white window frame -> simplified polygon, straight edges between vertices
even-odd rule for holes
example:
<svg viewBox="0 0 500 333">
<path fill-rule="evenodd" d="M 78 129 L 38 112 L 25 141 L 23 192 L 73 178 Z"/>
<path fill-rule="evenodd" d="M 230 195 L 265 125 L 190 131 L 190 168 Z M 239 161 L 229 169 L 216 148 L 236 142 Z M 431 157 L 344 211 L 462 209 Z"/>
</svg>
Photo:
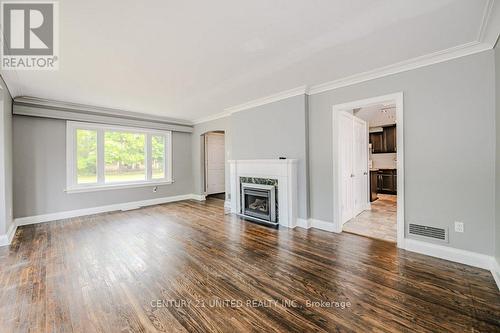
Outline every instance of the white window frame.
<svg viewBox="0 0 500 333">
<path fill-rule="evenodd" d="M 71 121 L 67 121 L 66 132 L 66 166 L 67 172 L 66 193 L 72 193 L 87 192 L 105 190 L 162 185 L 173 183 L 172 176 L 172 135 L 171 131 L 167 131 L 148 129 L 136 127 L 127 127 L 115 125 Z M 146 135 L 145 159 L 145 169 L 146 180 L 121 182 L 105 183 L 104 172 L 105 174 L 104 153 L 104 135 L 105 131 L 116 131 L 138 133 Z M 76 132 L 78 129 L 97 131 L 97 183 L 93 183 L 77 184 L 77 151 Z M 151 144 L 152 136 L 162 135 L 165 139 L 165 150 L 164 167 L 165 177 L 161 179 L 152 179 L 152 149 Z"/>
</svg>

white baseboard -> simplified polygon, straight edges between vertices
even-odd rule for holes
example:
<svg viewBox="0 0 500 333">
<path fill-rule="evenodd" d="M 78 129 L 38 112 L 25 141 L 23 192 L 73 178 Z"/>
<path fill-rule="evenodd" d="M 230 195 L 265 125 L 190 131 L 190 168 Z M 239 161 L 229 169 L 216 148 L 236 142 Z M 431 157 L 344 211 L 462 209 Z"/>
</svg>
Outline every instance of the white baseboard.
<svg viewBox="0 0 500 333">
<path fill-rule="evenodd" d="M 491 269 L 490 269 L 497 286 L 500 291 L 500 264 L 496 258 L 493 258 L 492 261 L 492 265 Z"/>
<path fill-rule="evenodd" d="M 426 242 L 407 238 L 405 238 L 404 249 L 410 251 L 435 257 L 467 265 L 484 269 L 491 270 L 494 257 L 478 253 L 455 248 Z"/>
<path fill-rule="evenodd" d="M 324 221 L 316 219 L 308 219 L 310 220 L 310 224 L 312 228 L 320 229 L 326 231 L 332 232 L 336 232 L 334 223 L 332 222 Z"/>
<path fill-rule="evenodd" d="M 17 229 L 17 225 L 14 220 L 6 234 L 0 236 L 0 246 L 2 246 L 9 245 L 12 241 Z"/>
<path fill-rule="evenodd" d="M 297 218 L 296 221 L 296 227 L 298 227 L 308 229 L 311 227 L 310 223 L 310 219 Z"/>
<path fill-rule="evenodd" d="M 191 199 L 199 201 L 205 201 L 206 199 L 206 195 L 200 194 L 190 194 L 191 197 L 189 198 Z"/>
<path fill-rule="evenodd" d="M 227 209 L 231 209 L 231 202 L 230 200 L 226 200 L 224 203 L 224 208 Z"/>
<path fill-rule="evenodd" d="M 191 199 L 200 201 L 204 200 L 204 196 L 193 194 L 184 194 L 186 195 L 181 195 L 166 197 L 145 200 L 123 203 L 88 208 L 68 211 L 67 211 L 24 217 L 15 219 L 14 222 L 16 226 L 40 223 L 63 219 L 76 217 L 95 214 L 121 210 L 124 211 L 135 209 L 142 207 L 155 205 Z"/>
<path fill-rule="evenodd" d="M 334 227 L 335 227 L 333 223 L 316 219 L 312 219 L 312 218 L 307 219 L 297 218 L 297 227 L 306 228 L 304 229 L 314 228 L 322 230 L 331 232 L 335 232 Z"/>
</svg>

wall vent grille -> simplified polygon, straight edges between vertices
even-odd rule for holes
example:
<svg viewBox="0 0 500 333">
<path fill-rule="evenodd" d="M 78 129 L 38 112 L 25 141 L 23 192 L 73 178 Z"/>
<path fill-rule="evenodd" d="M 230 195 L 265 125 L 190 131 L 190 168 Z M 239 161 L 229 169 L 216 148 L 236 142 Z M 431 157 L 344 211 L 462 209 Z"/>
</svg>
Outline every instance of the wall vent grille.
<svg viewBox="0 0 500 333">
<path fill-rule="evenodd" d="M 444 228 L 437 228 L 435 227 L 416 224 L 409 224 L 409 229 L 408 231 L 410 235 L 412 235 L 426 238 L 427 239 L 431 238 L 432 239 L 444 242 L 448 242 L 448 230 Z"/>
</svg>

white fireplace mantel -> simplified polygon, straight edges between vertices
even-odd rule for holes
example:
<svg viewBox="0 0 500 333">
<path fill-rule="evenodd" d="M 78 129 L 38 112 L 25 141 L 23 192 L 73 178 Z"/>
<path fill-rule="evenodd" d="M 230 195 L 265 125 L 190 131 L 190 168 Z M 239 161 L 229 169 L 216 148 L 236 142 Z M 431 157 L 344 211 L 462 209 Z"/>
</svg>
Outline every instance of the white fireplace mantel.
<svg viewBox="0 0 500 333">
<path fill-rule="evenodd" d="M 231 198 L 231 212 L 237 214 L 241 214 L 241 204 L 240 177 L 247 177 L 276 179 L 278 182 L 278 206 L 279 224 L 285 227 L 294 228 L 297 224 L 297 166 L 298 160 L 294 159 L 263 159 L 259 160 L 229 160 L 230 170 Z"/>
</svg>

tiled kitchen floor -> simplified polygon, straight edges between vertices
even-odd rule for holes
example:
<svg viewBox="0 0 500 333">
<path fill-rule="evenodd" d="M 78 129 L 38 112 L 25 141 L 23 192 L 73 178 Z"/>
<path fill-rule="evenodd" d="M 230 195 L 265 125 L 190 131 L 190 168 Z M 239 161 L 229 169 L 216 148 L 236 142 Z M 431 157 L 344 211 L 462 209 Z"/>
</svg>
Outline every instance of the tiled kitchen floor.
<svg viewBox="0 0 500 333">
<path fill-rule="evenodd" d="M 343 231 L 374 238 L 392 242 L 396 242 L 397 229 L 396 208 L 396 195 L 378 194 L 379 199 L 371 203 L 371 209 L 363 212 L 343 225 Z"/>
</svg>

